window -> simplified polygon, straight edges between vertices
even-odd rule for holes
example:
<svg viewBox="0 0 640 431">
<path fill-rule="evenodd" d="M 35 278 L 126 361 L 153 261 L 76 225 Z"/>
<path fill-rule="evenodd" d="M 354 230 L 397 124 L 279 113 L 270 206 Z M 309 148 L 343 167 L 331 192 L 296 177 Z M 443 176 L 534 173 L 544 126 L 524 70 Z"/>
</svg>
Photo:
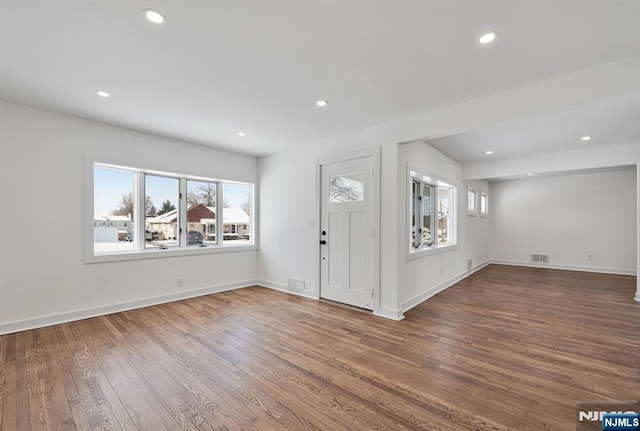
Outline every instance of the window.
<svg viewBox="0 0 640 431">
<path fill-rule="evenodd" d="M 468 191 L 468 198 L 467 209 L 468 215 L 477 215 L 477 194 L 475 189 L 469 186 Z"/>
<path fill-rule="evenodd" d="M 135 229 L 134 219 L 135 211 L 134 201 L 135 179 L 135 174 L 125 170 L 96 165 L 93 170 L 95 197 L 94 196 L 93 250 L 95 254 L 126 252 L 134 251 L 136 246 L 132 236 Z M 122 230 L 112 224 L 118 219 L 123 223 Z M 121 231 L 125 232 L 126 239 L 121 240 Z"/>
<path fill-rule="evenodd" d="M 180 238 L 179 227 L 180 223 L 177 205 L 180 199 L 179 186 L 179 180 L 175 178 L 171 178 L 153 175 L 148 175 L 144 174 L 145 195 L 144 204 L 144 222 L 145 230 L 144 232 L 145 248 L 163 248 L 180 246 Z M 155 203 L 162 203 L 160 208 L 156 208 Z"/>
<path fill-rule="evenodd" d="M 252 192 L 252 186 L 248 184 L 223 183 L 223 224 L 224 240 L 230 244 L 245 244 L 251 242 Z"/>
<path fill-rule="evenodd" d="M 452 220 L 453 188 L 450 186 L 440 185 L 437 189 L 437 203 L 438 231 L 437 229 L 438 236 L 437 240 L 439 245 L 447 245 L 452 244 Z"/>
<path fill-rule="evenodd" d="M 456 188 L 444 182 L 411 172 L 411 205 L 410 234 L 411 252 L 430 250 L 455 245 L 455 204 Z"/>
<path fill-rule="evenodd" d="M 362 172 L 355 173 L 338 176 L 330 176 L 330 203 L 336 203 L 344 202 L 363 201 L 364 199 L 364 173 Z"/>
<path fill-rule="evenodd" d="M 217 182 L 187 180 L 187 247 L 217 245 L 217 217 L 216 219 L 218 186 Z"/>
<path fill-rule="evenodd" d="M 485 192 L 481 192 L 480 197 L 480 215 L 483 216 L 488 216 L 488 194 Z"/>
<path fill-rule="evenodd" d="M 93 188 L 87 188 L 87 202 L 93 202 L 93 208 L 86 213 L 87 229 L 91 229 L 92 236 L 88 236 L 86 256 L 87 261 L 99 261 L 112 260 L 108 256 L 125 256 L 114 260 L 138 258 L 143 254 L 147 257 L 156 257 L 147 253 L 161 251 L 166 255 L 189 249 L 194 251 L 209 248 L 213 252 L 226 246 L 253 246 L 253 184 L 229 182 L 106 164 L 87 161 L 87 180 L 93 182 Z M 94 217 L 89 225 L 89 217 Z"/>
</svg>

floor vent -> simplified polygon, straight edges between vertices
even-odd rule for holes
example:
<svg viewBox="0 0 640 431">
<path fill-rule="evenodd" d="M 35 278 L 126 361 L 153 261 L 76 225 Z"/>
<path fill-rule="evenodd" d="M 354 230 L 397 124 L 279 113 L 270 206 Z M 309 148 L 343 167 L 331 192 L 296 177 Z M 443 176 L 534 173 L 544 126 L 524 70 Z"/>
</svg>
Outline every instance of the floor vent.
<svg viewBox="0 0 640 431">
<path fill-rule="evenodd" d="M 543 254 L 531 254 L 531 262 L 534 263 L 549 263 L 549 255 Z"/>
</svg>

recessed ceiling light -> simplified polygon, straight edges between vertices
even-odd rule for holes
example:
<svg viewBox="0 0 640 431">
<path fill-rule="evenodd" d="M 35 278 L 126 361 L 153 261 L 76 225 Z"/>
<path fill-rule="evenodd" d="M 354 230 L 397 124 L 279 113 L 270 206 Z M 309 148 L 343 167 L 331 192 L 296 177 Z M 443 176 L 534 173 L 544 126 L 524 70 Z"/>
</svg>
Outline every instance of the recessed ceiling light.
<svg viewBox="0 0 640 431">
<path fill-rule="evenodd" d="M 528 173 L 528 176 L 532 176 L 535 174 L 531 173 Z"/>
<path fill-rule="evenodd" d="M 151 9 L 145 9 L 144 12 L 146 18 L 151 22 L 157 24 L 161 24 L 165 22 L 166 21 L 166 17 L 161 13 L 155 10 Z"/>
<path fill-rule="evenodd" d="M 582 141 L 587 141 L 591 140 L 591 136 L 584 136 L 582 137 L 581 138 Z"/>
<path fill-rule="evenodd" d="M 101 97 L 106 98 L 110 97 L 110 94 L 108 92 L 100 90 L 99 90 L 95 92 L 97 93 L 96 94 Z"/>
<path fill-rule="evenodd" d="M 479 43 L 482 44 L 488 44 L 494 41 L 498 36 L 498 32 L 494 31 L 490 32 L 483 35 L 479 38 Z"/>
<path fill-rule="evenodd" d="M 320 107 L 324 107 L 328 105 L 328 101 L 324 100 L 318 100 L 316 103 L 316 105 Z"/>
<path fill-rule="evenodd" d="M 238 132 L 238 136 L 243 137 L 247 136 L 246 135 L 246 133 L 244 132 Z"/>
<path fill-rule="evenodd" d="M 489 150 L 485 152 L 487 155 L 492 155 L 493 153 L 493 151 Z"/>
</svg>

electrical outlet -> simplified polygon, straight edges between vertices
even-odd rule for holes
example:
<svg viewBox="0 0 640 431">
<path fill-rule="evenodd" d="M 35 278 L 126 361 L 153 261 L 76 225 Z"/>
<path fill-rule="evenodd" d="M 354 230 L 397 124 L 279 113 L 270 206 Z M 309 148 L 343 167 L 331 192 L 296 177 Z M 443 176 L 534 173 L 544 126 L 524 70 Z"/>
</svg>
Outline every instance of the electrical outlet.
<svg viewBox="0 0 640 431">
<path fill-rule="evenodd" d="M 176 287 L 183 287 L 184 285 L 184 278 L 182 277 L 178 277 L 176 281 Z"/>
<path fill-rule="evenodd" d="M 588 254 L 587 257 L 587 261 L 593 261 L 594 259 L 593 255 L 592 254 Z"/>
<path fill-rule="evenodd" d="M 443 271 L 444 273 L 443 269 L 440 269 L 440 275 L 442 278 L 443 275 Z"/>
</svg>

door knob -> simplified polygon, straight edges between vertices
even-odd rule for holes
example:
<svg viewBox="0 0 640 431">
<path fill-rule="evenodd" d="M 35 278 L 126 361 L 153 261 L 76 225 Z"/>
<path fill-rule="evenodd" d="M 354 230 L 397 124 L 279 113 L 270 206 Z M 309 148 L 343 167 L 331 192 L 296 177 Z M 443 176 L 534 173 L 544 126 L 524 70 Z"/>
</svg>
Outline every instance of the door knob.
<svg viewBox="0 0 640 431">
<path fill-rule="evenodd" d="M 321 240 L 320 243 L 321 245 L 325 245 L 327 243 L 326 240 Z"/>
</svg>

